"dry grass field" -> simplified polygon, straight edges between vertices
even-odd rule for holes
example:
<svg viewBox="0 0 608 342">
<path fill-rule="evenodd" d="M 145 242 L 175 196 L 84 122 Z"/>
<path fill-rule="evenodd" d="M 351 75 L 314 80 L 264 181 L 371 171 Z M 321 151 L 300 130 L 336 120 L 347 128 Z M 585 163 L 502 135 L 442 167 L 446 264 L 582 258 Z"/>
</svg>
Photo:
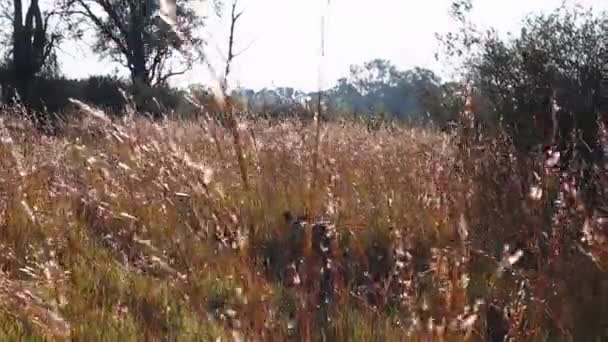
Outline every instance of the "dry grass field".
<svg viewBox="0 0 608 342">
<path fill-rule="evenodd" d="M 537 158 L 518 163 L 508 139 L 502 136 L 472 140 L 457 131 L 453 133 L 388 125 L 372 129 L 358 122 L 324 122 L 317 144 L 315 125 L 295 120 L 240 120 L 240 149 L 236 149 L 231 131 L 210 121 L 151 121 L 143 118 L 109 119 L 102 112 L 84 111 L 55 136 L 44 136 L 29 121 L 0 115 L 0 329 L 2 340 L 163 341 L 499 341 L 507 334 L 515 341 L 602 341 L 608 337 L 607 221 L 600 213 L 587 211 L 576 185 Z M 608 185 L 605 173 L 599 173 L 595 181 Z"/>
</svg>

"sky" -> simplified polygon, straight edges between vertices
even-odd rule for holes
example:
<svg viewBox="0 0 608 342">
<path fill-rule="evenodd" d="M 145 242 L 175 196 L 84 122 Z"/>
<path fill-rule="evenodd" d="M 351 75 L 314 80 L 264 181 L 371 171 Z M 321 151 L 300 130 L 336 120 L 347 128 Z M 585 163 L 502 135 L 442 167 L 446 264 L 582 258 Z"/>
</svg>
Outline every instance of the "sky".
<svg viewBox="0 0 608 342">
<path fill-rule="evenodd" d="M 448 13 L 451 0 L 239 0 L 239 7 L 246 10 L 238 23 L 236 34 L 236 51 L 245 50 L 234 61 L 230 79 L 232 87 L 238 85 L 258 90 L 265 87 L 291 86 L 306 91 L 330 87 L 338 78 L 348 76 L 349 65 L 362 63 L 375 58 L 389 59 L 402 70 L 418 66 L 432 69 L 440 75 L 447 75 L 448 66 L 436 61 L 434 57 L 439 48 L 435 33 L 445 33 L 456 28 Z M 494 27 L 501 33 L 518 30 L 522 19 L 531 12 L 549 11 L 560 6 L 564 0 L 473 0 L 472 21 L 480 28 Z M 100 60 L 83 46 L 72 45 L 65 48 L 61 55 L 62 69 L 67 76 L 79 78 L 94 74 L 110 74 L 116 67 Z M 227 46 L 229 22 L 227 18 L 210 20 L 204 35 L 208 37 L 208 51 L 212 64 L 223 70 L 223 59 Z M 187 74 L 173 80 L 175 85 L 182 86 L 194 83 L 208 83 L 213 79 L 205 67 L 201 64 Z M 608 0 L 570 0 L 565 3 L 572 6 L 577 4 L 599 10 L 608 10 Z M 324 28 L 325 54 L 321 59 L 321 17 L 326 19 Z M 227 4 L 232 0 L 224 0 Z"/>
</svg>

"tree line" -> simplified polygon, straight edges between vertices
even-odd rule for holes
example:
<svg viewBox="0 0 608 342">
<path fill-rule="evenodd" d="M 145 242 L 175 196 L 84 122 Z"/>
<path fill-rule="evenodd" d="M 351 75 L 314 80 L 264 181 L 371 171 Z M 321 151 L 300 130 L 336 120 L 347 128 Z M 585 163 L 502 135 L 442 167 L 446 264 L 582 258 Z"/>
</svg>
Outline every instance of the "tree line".
<svg viewBox="0 0 608 342">
<path fill-rule="evenodd" d="M 443 81 L 431 70 L 420 68 L 400 70 L 388 60 L 376 59 L 351 67 L 349 74 L 324 91 L 309 93 L 286 87 L 256 91 L 244 88 L 235 89 L 231 94 L 245 110 L 276 115 L 283 113 L 306 115 L 321 97 L 325 115 L 382 116 L 414 123 L 433 122 L 444 128 L 458 120 L 465 105 L 464 96 L 472 97 L 475 114 L 475 126 L 489 128 L 500 126 L 507 130 L 518 148 L 525 153 L 541 146 L 558 145 L 565 149 L 565 141 L 573 141 L 577 147 L 567 151 L 600 160 L 604 154 L 598 140 L 602 126 L 608 123 L 605 106 L 607 57 L 608 17 L 606 13 L 583 8 L 562 6 L 548 13 L 532 14 L 524 19 L 521 30 L 504 39 L 493 29 L 478 29 L 468 18 L 473 5 L 469 0 L 453 1 L 450 14 L 460 24 L 459 29 L 437 37 L 443 49 L 439 55 L 449 63 L 462 62 L 459 77 L 452 81 Z M 177 1 L 176 12 L 181 31 L 179 37 L 160 16 L 158 0 L 50 0 L 40 4 L 38 0 L 11 0 L 0 3 L 1 39 L 5 48 L 0 70 L 3 103 L 17 101 L 37 110 L 60 111 L 68 106 L 67 98 L 74 97 L 119 113 L 132 98 L 140 111 L 161 114 L 173 111 L 192 116 L 199 108 L 190 104 L 192 97 L 206 104 L 211 92 L 201 85 L 193 85 L 185 89 L 174 89 L 169 86 L 170 79 L 189 70 L 195 63 L 204 63 L 204 42 L 201 33 L 208 19 L 199 15 L 194 8 L 205 0 Z M 127 79 L 101 75 L 82 80 L 69 80 L 62 76 L 57 59 L 57 49 L 68 40 L 86 43 L 103 58 L 121 65 L 130 74 Z M 221 2 L 209 4 L 221 15 Z"/>
<path fill-rule="evenodd" d="M 69 96 L 80 97 L 94 91 L 97 85 L 114 83 L 114 87 L 123 87 L 136 98 L 138 106 L 147 101 L 152 93 L 168 88 L 170 78 L 187 72 L 193 65 L 204 58 L 201 53 L 204 42 L 201 35 L 206 19 L 195 11 L 195 7 L 204 0 L 183 0 L 178 2 L 176 7 L 182 38 L 160 17 L 158 0 L 53 0 L 44 2 L 44 9 L 39 0 L 30 0 L 28 4 L 20 0 L 11 0 L 0 3 L 0 26 L 2 30 L 0 37 L 4 46 L 0 74 L 3 102 L 7 103 L 17 101 L 31 108 L 61 109 L 62 103 L 52 103 L 55 98 L 47 92 L 58 87 Z M 129 71 L 130 80 L 119 80 L 103 75 L 86 80 L 70 81 L 62 77 L 58 66 L 57 51 L 66 40 L 86 43 L 105 60 L 117 63 Z M 84 84 L 84 95 L 72 92 Z M 212 4 L 219 11 L 219 1 Z"/>
</svg>

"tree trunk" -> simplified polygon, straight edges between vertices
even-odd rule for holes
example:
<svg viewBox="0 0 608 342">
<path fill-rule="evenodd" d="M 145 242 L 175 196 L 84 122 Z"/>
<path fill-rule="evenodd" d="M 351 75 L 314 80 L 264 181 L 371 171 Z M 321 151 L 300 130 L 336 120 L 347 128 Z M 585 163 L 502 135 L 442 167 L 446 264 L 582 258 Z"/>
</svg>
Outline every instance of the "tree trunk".
<svg viewBox="0 0 608 342">
<path fill-rule="evenodd" d="M 46 36 L 46 29 L 42 23 L 42 18 L 40 10 L 38 6 L 38 0 L 32 0 L 25 17 L 25 24 L 23 18 L 23 8 L 21 0 L 14 0 L 13 42 L 13 59 L 14 85 L 23 104 L 27 105 L 31 104 L 30 89 L 36 75 L 42 67 L 45 60 Z"/>
<path fill-rule="evenodd" d="M 143 111 L 145 107 L 146 96 L 142 90 L 150 86 L 151 82 L 148 69 L 146 63 L 146 54 L 144 42 L 144 19 L 143 6 L 140 1 L 135 1 L 131 0 L 129 3 L 130 10 L 130 14 L 128 29 L 128 39 L 127 43 L 130 51 L 130 65 L 131 77 L 133 85 L 133 93 L 135 102 L 135 106 L 138 111 Z"/>
<path fill-rule="evenodd" d="M 22 102 L 26 104 L 27 92 L 27 86 L 26 88 L 27 81 L 25 79 L 29 73 L 25 67 L 27 56 L 27 31 L 23 23 L 23 8 L 21 0 L 14 0 L 13 40 L 13 84 Z"/>
<path fill-rule="evenodd" d="M 146 64 L 146 54 L 143 35 L 144 33 L 145 10 L 143 4 L 139 1 L 130 1 L 129 38 L 128 44 L 132 52 L 131 57 L 131 62 L 132 66 L 131 71 L 133 83 L 141 83 L 139 84 L 149 86 L 151 81 L 149 75 Z"/>
</svg>

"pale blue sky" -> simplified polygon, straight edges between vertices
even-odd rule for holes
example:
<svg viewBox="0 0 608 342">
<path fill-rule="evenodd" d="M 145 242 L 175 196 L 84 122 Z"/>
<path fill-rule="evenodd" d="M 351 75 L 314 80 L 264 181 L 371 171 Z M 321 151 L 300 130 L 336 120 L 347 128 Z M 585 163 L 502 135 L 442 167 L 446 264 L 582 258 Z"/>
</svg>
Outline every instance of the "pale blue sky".
<svg viewBox="0 0 608 342">
<path fill-rule="evenodd" d="M 337 78 L 347 75 L 350 64 L 358 64 L 374 58 L 388 58 L 399 67 L 404 69 L 416 66 L 428 67 L 441 73 L 443 67 L 434 60 L 437 44 L 434 34 L 446 32 L 454 26 L 448 15 L 449 0 L 332 0 L 327 7 L 327 0 L 240 0 L 241 5 L 246 9 L 237 31 L 237 49 L 251 45 L 235 62 L 231 79 L 235 83 L 256 89 L 271 86 L 291 86 L 309 91 L 318 88 L 318 80 L 321 14 L 325 12 L 328 19 L 326 27 L 326 56 L 323 60 L 322 82 L 324 86 L 332 85 Z M 563 0 L 474 0 L 473 22 L 482 27 L 494 27 L 503 32 L 516 30 L 523 17 L 530 12 L 553 9 L 561 5 Z M 77 46 L 70 46 L 65 49 L 68 53 L 62 55 L 63 70 L 70 77 L 83 77 L 88 75 L 109 73 L 114 67 L 98 60 L 96 56 Z M 214 20 L 207 30 L 210 58 L 220 69 L 223 63 L 217 52 L 226 48 L 228 21 Z M 177 84 L 206 83 L 211 77 L 202 65 L 183 77 L 174 80 Z M 603 10 L 608 10 L 608 0 L 569 0 L 567 4 L 579 4 Z"/>
</svg>

